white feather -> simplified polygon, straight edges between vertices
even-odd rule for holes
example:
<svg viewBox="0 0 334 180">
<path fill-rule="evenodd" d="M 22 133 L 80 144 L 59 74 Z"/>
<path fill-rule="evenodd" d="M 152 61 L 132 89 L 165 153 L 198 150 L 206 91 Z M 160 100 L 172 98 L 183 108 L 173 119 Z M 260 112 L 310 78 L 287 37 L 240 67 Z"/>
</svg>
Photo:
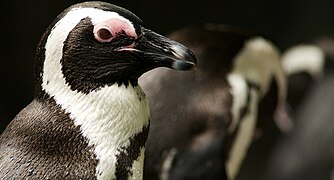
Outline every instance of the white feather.
<svg viewBox="0 0 334 180">
<path fill-rule="evenodd" d="M 248 149 L 252 141 L 254 132 L 256 126 L 256 122 L 258 110 L 257 107 L 259 99 L 258 94 L 255 89 L 250 89 L 250 107 L 249 111 L 241 121 L 240 123 L 238 132 L 236 136 L 232 147 L 230 151 L 229 158 L 226 165 L 226 169 L 229 179 L 231 180 L 235 179 L 243 160 L 245 157 Z"/>
<path fill-rule="evenodd" d="M 319 47 L 312 45 L 299 45 L 288 50 L 283 54 L 282 58 L 282 62 L 283 68 L 287 75 L 290 75 L 301 72 L 306 72 L 310 74 L 313 78 L 317 78 L 321 76 L 323 71 L 325 61 L 324 57 L 324 53 Z"/>
</svg>

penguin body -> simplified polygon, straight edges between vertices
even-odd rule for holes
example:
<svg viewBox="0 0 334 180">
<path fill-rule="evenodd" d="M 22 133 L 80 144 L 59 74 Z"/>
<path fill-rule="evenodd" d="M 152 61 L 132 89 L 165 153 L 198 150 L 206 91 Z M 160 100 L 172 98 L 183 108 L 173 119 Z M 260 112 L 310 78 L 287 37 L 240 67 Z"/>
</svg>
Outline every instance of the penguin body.
<svg viewBox="0 0 334 180">
<path fill-rule="evenodd" d="M 151 129 L 147 144 L 144 178 L 149 179 L 234 179 L 250 144 L 253 139 L 256 128 L 260 128 L 262 121 L 270 121 L 278 102 L 284 99 L 285 84 L 279 61 L 279 53 L 271 43 L 261 38 L 255 37 L 238 29 L 217 25 L 210 24 L 203 27 L 187 27 L 168 36 L 185 44 L 194 51 L 198 59 L 198 65 L 196 71 L 184 73 L 172 73 L 167 69 L 157 69 L 145 74 L 140 78 L 140 82 L 148 97 L 151 109 Z M 258 107 L 272 90 L 274 93 L 266 107 L 271 110 L 265 115 L 262 111 L 258 111 Z"/>
<path fill-rule="evenodd" d="M 288 97 L 287 101 L 290 105 L 293 116 L 292 126 L 286 133 L 279 136 L 271 154 L 270 154 L 264 174 L 262 179 L 267 179 L 273 177 L 278 180 L 282 179 L 286 180 L 295 179 L 333 179 L 334 166 L 333 165 L 334 160 L 333 151 L 334 150 L 333 131 L 334 126 L 333 119 L 334 114 L 332 109 L 334 101 L 332 94 L 334 89 L 333 62 L 333 49 L 334 41 L 329 38 L 322 38 L 311 44 L 305 44 L 296 46 L 289 49 L 283 57 L 283 66 L 289 81 Z"/>
<path fill-rule="evenodd" d="M 321 179 L 333 180 L 334 160 L 333 149 L 334 151 L 333 130 L 334 126 L 333 119 L 333 110 L 334 100 L 332 96 L 331 96 L 334 89 L 334 77 L 332 73 L 315 82 L 312 87 L 308 89 L 308 93 L 304 97 L 302 103 L 296 107 L 296 111 L 294 111 L 294 126 L 289 132 L 279 137 L 277 142 L 274 147 L 272 152 L 269 157 L 262 179 L 266 179 L 274 177 L 277 180 L 283 180 L 306 179 L 304 180 Z"/>
<path fill-rule="evenodd" d="M 102 2 L 92 1 L 71 6 L 58 16 L 43 35 L 37 50 L 37 60 L 35 72 L 35 97 L 32 103 L 20 112 L 9 125 L 0 137 L 0 178 L 45 178 L 50 179 L 142 179 L 144 146 L 148 135 L 149 123 L 149 110 L 145 95 L 138 83 L 138 77 L 145 72 L 158 67 L 167 67 L 180 70 L 187 70 L 194 66 L 196 59 L 190 50 L 182 45 L 144 28 L 140 19 L 130 12 L 117 6 Z"/>
</svg>

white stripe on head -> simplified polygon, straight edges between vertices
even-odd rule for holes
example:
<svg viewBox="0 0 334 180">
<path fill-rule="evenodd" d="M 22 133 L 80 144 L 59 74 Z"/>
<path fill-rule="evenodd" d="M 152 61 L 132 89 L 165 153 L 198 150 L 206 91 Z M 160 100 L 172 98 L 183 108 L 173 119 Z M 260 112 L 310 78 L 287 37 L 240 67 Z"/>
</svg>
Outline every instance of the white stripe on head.
<svg viewBox="0 0 334 180">
<path fill-rule="evenodd" d="M 293 47 L 285 52 L 282 57 L 282 62 L 283 68 L 287 75 L 291 75 L 296 73 L 305 72 L 310 74 L 313 78 L 317 78 L 322 75 L 325 61 L 324 57 L 324 53 L 319 47 L 312 45 L 298 45 L 300 46 Z"/>
<path fill-rule="evenodd" d="M 262 97 L 266 94 L 270 85 L 272 79 L 270 78 L 275 78 L 278 84 L 279 91 L 279 95 L 280 99 L 286 99 L 286 79 L 281 63 L 280 58 L 280 54 L 276 47 L 270 42 L 260 37 L 252 39 L 245 43 L 245 46 L 240 53 L 236 56 L 233 72 L 238 73 L 244 76 L 247 80 L 260 86 L 261 96 Z"/>
<path fill-rule="evenodd" d="M 61 91 L 70 90 L 68 84 L 67 86 L 61 70 L 61 65 L 60 61 L 62 57 L 63 45 L 68 35 L 73 28 L 83 19 L 87 17 L 91 18 L 93 25 L 99 23 L 104 22 L 110 19 L 118 19 L 122 21 L 126 22 L 133 27 L 133 26 L 129 20 L 121 16 L 115 12 L 109 12 L 98 9 L 92 8 L 74 8 L 66 14 L 63 18 L 59 20 L 53 28 L 49 36 L 45 46 L 46 51 L 45 54 L 45 58 L 42 81 L 42 87 L 46 92 L 52 96 L 63 92 Z"/>
<path fill-rule="evenodd" d="M 99 161 L 97 168 L 97 175 L 98 179 L 114 178 L 117 148 L 129 144 L 129 138 L 142 130 L 143 126 L 148 124 L 149 114 L 149 110 L 146 100 L 140 101 L 137 94 L 141 94 L 141 87 L 128 87 L 115 85 L 102 87 L 101 89 L 86 94 L 71 90 L 65 79 L 61 69 L 61 62 L 63 45 L 69 33 L 83 18 L 90 17 L 93 24 L 105 21 L 112 18 L 115 18 L 131 24 L 127 19 L 114 12 L 109 12 L 93 8 L 77 8 L 71 10 L 61 19 L 56 23 L 47 39 L 45 47 L 45 58 L 42 79 L 42 89 L 48 94 L 55 99 L 56 103 L 60 105 L 66 112 L 70 113 L 70 117 L 74 120 L 75 125 L 80 125 L 83 136 L 87 138 L 89 144 L 95 147 L 94 151 Z M 139 178 L 143 174 L 133 173 Z M 143 163 L 134 163 L 134 166 L 139 166 Z M 142 156 L 137 160 L 142 161 Z M 143 167 L 132 167 L 139 169 Z"/>
</svg>

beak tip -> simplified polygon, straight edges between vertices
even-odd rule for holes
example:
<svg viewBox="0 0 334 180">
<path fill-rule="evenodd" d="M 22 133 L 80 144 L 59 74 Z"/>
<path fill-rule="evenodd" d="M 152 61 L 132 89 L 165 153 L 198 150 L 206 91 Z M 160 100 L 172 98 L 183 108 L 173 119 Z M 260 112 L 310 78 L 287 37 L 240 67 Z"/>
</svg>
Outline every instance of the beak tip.
<svg viewBox="0 0 334 180">
<path fill-rule="evenodd" d="M 177 70 L 190 70 L 194 68 L 197 64 L 197 60 L 194 54 L 190 49 L 183 45 L 173 40 L 169 39 L 154 32 L 144 28 L 143 30 L 144 34 L 140 40 L 136 45 L 138 49 L 137 52 L 143 53 L 143 58 L 146 59 L 153 61 L 153 67 L 164 67 L 171 68 Z"/>
<path fill-rule="evenodd" d="M 174 61 L 172 65 L 172 68 L 176 70 L 191 70 L 197 65 L 193 62 L 188 61 L 184 61 L 176 60 L 178 61 Z"/>
<path fill-rule="evenodd" d="M 178 60 L 175 60 L 172 65 L 172 68 L 176 70 L 190 70 L 192 69 L 196 66 L 197 62 L 196 56 L 194 54 L 191 50 L 182 45 L 183 46 L 180 45 L 176 46 L 172 46 L 172 48 L 171 48 L 174 55 Z"/>
</svg>

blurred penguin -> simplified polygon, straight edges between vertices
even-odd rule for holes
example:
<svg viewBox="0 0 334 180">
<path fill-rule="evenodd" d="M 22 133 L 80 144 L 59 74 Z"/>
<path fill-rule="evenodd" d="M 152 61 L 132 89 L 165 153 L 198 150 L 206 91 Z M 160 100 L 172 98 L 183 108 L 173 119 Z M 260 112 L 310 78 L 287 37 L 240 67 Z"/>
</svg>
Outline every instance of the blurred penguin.
<svg viewBox="0 0 334 180">
<path fill-rule="evenodd" d="M 151 109 L 151 130 L 148 139 L 145 160 L 144 179 L 160 179 L 164 180 L 171 179 L 235 179 L 238 173 L 241 164 L 253 139 L 259 135 L 266 124 L 270 122 L 278 105 L 285 104 L 286 92 L 286 85 L 285 76 L 281 67 L 279 52 L 273 44 L 261 37 L 253 36 L 248 32 L 232 27 L 212 24 L 208 24 L 203 27 L 189 27 L 172 33 L 169 37 L 190 47 L 197 57 L 198 61 L 197 69 L 193 72 L 179 73 L 172 73 L 167 69 L 159 69 L 143 75 L 139 82 L 147 94 Z"/>
<path fill-rule="evenodd" d="M 289 132 L 281 137 L 274 149 L 275 149 L 268 162 L 267 170 L 264 179 L 283 180 L 311 180 L 315 179 L 330 180 L 334 180 L 334 120 L 333 122 L 334 113 L 333 109 L 334 105 L 334 98 L 333 94 L 334 90 L 334 60 L 334 41 L 327 38 L 323 38 L 316 41 L 315 45 L 311 45 L 294 47 L 286 53 L 285 59 L 283 59 L 283 66 L 289 77 L 289 90 L 288 101 L 291 105 L 294 118 L 294 125 Z"/>
</svg>

